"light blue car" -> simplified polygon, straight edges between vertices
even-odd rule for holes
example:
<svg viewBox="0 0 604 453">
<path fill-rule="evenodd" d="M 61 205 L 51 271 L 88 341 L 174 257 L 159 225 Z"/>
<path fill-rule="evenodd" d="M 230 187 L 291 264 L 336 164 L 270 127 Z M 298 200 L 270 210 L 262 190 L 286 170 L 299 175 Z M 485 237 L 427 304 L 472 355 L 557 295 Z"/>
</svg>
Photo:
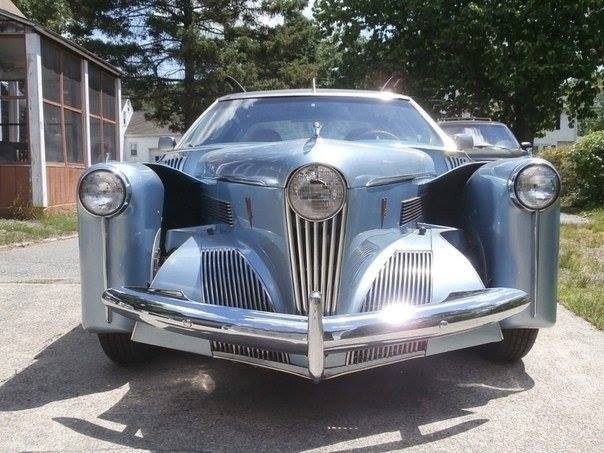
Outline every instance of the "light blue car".
<svg viewBox="0 0 604 453">
<path fill-rule="evenodd" d="M 543 160 L 526 157 L 483 163 L 473 162 L 411 98 L 393 93 L 337 90 L 290 90 L 236 93 L 219 99 L 204 112 L 177 145 L 169 137 L 159 140 L 165 154 L 157 164 L 104 163 L 88 168 L 78 185 L 83 327 L 97 335 L 107 356 L 118 363 L 140 362 L 151 358 L 160 346 L 282 371 L 317 381 L 392 363 L 475 346 L 490 359 L 505 361 L 519 360 L 531 349 L 539 330 L 555 323 L 560 179 L 555 169 Z"/>
</svg>

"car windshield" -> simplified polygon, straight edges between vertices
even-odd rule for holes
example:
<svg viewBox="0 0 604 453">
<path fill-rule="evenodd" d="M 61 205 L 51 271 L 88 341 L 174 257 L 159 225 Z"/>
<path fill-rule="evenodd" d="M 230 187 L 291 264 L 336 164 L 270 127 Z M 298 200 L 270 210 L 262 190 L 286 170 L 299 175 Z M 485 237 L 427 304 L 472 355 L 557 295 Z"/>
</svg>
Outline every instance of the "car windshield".
<svg viewBox="0 0 604 453">
<path fill-rule="evenodd" d="M 316 122 L 320 124 L 320 136 L 324 138 L 355 141 L 372 141 L 383 140 L 412 145 L 423 145 L 442 146 L 442 141 L 435 130 L 409 101 L 401 99 L 386 99 L 336 96 L 292 96 L 288 97 L 268 97 L 219 101 L 195 123 L 182 139 L 181 146 L 186 147 L 219 144 L 250 142 L 271 142 L 311 138 L 314 134 Z"/>
<path fill-rule="evenodd" d="M 475 147 L 490 147 L 511 149 L 515 149 L 519 148 L 519 144 L 514 136 L 508 128 L 504 124 L 488 123 L 466 124 L 441 124 L 441 128 L 451 137 L 457 134 L 467 134 L 473 137 Z"/>
</svg>

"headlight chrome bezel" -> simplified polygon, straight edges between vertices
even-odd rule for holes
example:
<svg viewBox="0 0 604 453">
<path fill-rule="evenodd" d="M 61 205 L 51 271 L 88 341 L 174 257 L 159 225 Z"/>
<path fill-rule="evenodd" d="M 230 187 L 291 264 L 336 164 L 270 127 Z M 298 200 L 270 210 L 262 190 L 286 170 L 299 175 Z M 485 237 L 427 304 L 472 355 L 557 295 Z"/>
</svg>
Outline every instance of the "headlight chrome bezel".
<svg viewBox="0 0 604 453">
<path fill-rule="evenodd" d="M 286 188 L 286 197 L 288 206 L 302 219 L 312 222 L 322 222 L 333 218 L 341 212 L 346 203 L 347 195 L 347 186 L 346 181 L 340 171 L 330 165 L 321 163 L 310 163 L 297 168 L 290 174 Z M 311 167 L 323 167 L 328 169 L 336 175 L 341 185 L 342 196 L 337 205 L 337 209 L 334 209 L 328 216 L 314 217 L 306 216 L 297 209 L 292 201 L 291 192 L 292 182 L 298 174 L 310 168 Z"/>
<path fill-rule="evenodd" d="M 131 185 L 124 173 L 114 168 L 113 167 L 102 167 L 97 167 L 86 172 L 81 176 L 77 187 L 79 204 L 81 205 L 86 212 L 95 217 L 104 218 L 109 218 L 114 217 L 120 214 L 129 206 L 131 198 Z M 124 196 L 120 205 L 120 206 L 109 213 L 105 214 L 94 212 L 82 201 L 82 184 L 85 178 L 96 172 L 104 172 L 115 176 L 122 186 L 124 192 Z"/>
<path fill-rule="evenodd" d="M 561 179 L 559 174 L 555 168 L 548 162 L 542 159 L 532 158 L 530 162 L 526 163 L 526 162 L 519 165 L 514 169 L 508 181 L 508 189 L 511 200 L 519 207 L 527 211 L 536 212 L 545 210 L 552 206 L 560 198 L 561 184 Z M 517 192 L 517 185 L 518 177 L 526 170 L 535 167 L 546 167 L 553 171 L 557 181 L 556 188 L 556 194 L 546 205 L 538 207 L 530 206 L 522 202 L 522 201 Z"/>
</svg>

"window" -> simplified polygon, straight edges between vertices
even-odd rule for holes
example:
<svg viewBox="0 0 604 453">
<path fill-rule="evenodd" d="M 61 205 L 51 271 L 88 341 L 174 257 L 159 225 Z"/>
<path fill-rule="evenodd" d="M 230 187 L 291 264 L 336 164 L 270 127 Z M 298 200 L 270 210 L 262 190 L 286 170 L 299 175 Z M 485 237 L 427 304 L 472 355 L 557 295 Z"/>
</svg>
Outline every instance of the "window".
<svg viewBox="0 0 604 453">
<path fill-rule="evenodd" d="M 73 55 L 60 49 L 46 41 L 42 42 L 42 75 L 44 114 L 46 158 L 47 162 L 84 164 L 84 152 L 81 81 L 81 61 Z"/>
<path fill-rule="evenodd" d="M 108 154 L 110 158 L 116 158 L 116 106 L 115 79 L 95 66 L 90 64 L 89 69 L 89 94 L 92 150 L 92 163 L 96 163 L 105 161 Z"/>
<path fill-rule="evenodd" d="M 130 146 L 130 155 L 132 156 L 136 156 L 138 155 L 137 148 L 137 143 L 131 143 Z"/>
</svg>

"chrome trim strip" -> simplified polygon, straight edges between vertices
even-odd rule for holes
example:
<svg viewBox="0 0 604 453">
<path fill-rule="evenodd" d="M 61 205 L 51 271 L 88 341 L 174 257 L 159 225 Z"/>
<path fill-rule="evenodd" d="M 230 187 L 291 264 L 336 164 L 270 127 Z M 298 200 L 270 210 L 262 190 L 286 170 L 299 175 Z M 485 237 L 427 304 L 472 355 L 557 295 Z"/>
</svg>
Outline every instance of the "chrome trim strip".
<svg viewBox="0 0 604 453">
<path fill-rule="evenodd" d="M 247 178 L 242 177 L 233 175 L 220 175 L 213 179 L 220 181 L 224 181 L 227 182 L 244 184 L 258 186 L 266 186 L 266 182 L 262 180 Z"/>
<path fill-rule="evenodd" d="M 310 336 L 320 332 L 319 325 L 320 319 L 316 315 L 317 305 L 313 307 L 313 320 L 305 316 L 266 312 L 206 304 L 164 296 L 142 288 L 111 288 L 103 293 L 103 303 L 118 313 L 135 320 L 145 322 L 158 328 L 189 336 L 296 354 L 308 354 L 309 345 L 313 344 L 312 351 L 316 355 L 317 345 L 322 340 Z M 395 305 L 378 312 L 331 316 L 324 317 L 322 321 L 324 352 L 330 352 L 389 345 L 409 340 L 442 336 L 465 331 L 502 320 L 523 311 L 529 303 L 526 293 L 520 290 L 508 288 L 490 288 L 482 290 L 452 294 L 442 303 L 417 306 Z"/>
<path fill-rule="evenodd" d="M 534 249 L 533 254 L 533 266 L 532 293 L 533 299 L 531 307 L 531 313 L 532 317 L 537 317 L 538 295 L 538 286 L 539 278 L 538 274 L 539 270 L 539 254 L 540 242 L 539 240 L 540 236 L 539 232 L 540 222 L 540 211 L 535 211 L 532 216 L 533 238 Z"/>
<path fill-rule="evenodd" d="M 109 253 L 108 246 L 108 237 L 107 233 L 108 219 L 107 217 L 100 217 L 101 241 L 101 261 L 103 284 L 103 290 L 105 291 L 108 287 L 109 274 L 108 263 L 108 257 Z M 112 323 L 112 312 L 110 308 L 106 305 L 105 310 L 106 323 Z"/>
<path fill-rule="evenodd" d="M 435 172 L 422 172 L 424 173 L 405 174 L 394 176 L 373 178 L 366 183 L 365 187 L 373 187 L 403 182 L 412 180 L 417 178 L 426 177 L 431 177 L 435 176 Z"/>
</svg>

